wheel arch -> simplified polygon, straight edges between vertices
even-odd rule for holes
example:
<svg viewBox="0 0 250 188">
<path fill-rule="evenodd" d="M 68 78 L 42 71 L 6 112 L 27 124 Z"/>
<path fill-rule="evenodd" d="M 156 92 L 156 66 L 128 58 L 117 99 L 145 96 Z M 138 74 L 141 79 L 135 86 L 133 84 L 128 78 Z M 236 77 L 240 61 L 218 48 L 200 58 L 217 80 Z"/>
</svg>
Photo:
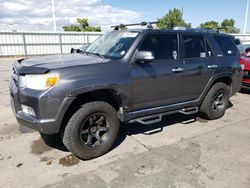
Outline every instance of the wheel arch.
<svg viewBox="0 0 250 188">
<path fill-rule="evenodd" d="M 203 101 L 206 95 L 213 85 L 219 82 L 220 82 L 224 83 L 230 87 L 230 91 L 232 89 L 231 85 L 232 86 L 233 79 L 232 81 L 232 74 L 222 74 L 215 76 L 212 78 L 210 80 L 205 89 L 200 97 L 199 102 L 200 105 Z"/>
<path fill-rule="evenodd" d="M 100 89 L 86 90 L 84 92 L 80 92 L 78 91 L 74 93 L 77 95 L 74 95 L 75 98 L 71 103 L 65 113 L 60 127 L 60 131 L 64 129 L 71 116 L 79 109 L 80 109 L 82 105 L 87 103 L 90 102 L 97 101 L 101 101 L 106 102 L 115 108 L 116 112 L 117 111 L 124 105 L 122 97 L 120 93 L 116 89 L 112 88 L 98 88 Z"/>
</svg>

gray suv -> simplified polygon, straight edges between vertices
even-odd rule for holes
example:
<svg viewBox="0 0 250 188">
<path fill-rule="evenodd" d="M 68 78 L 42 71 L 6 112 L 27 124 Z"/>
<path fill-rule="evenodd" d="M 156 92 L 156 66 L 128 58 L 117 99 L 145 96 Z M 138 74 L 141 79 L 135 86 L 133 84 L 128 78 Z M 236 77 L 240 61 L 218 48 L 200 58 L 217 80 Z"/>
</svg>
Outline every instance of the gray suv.
<svg viewBox="0 0 250 188">
<path fill-rule="evenodd" d="M 147 125 L 161 121 L 163 115 L 175 113 L 191 114 L 198 113 L 203 117 L 212 120 L 223 116 L 228 106 L 229 98 L 241 89 L 242 71 L 239 61 L 240 55 L 232 36 L 224 34 L 199 30 L 172 30 L 142 29 L 140 30 L 130 30 L 114 31 L 104 34 L 99 38 L 84 51 L 80 53 L 21 59 L 13 63 L 13 71 L 10 85 L 11 103 L 14 114 L 19 123 L 38 131 L 43 135 L 50 135 L 54 137 L 58 134 L 69 151 L 82 159 L 91 159 L 99 156 L 109 151 L 117 138 L 120 122 L 132 123 L 137 122 Z"/>
</svg>

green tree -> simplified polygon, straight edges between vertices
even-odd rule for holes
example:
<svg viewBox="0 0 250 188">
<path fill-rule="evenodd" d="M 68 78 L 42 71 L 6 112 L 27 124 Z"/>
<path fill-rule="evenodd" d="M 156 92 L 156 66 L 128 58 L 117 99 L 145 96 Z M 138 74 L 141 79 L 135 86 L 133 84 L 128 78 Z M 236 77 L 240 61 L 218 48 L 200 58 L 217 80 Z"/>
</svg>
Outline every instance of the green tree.
<svg viewBox="0 0 250 188">
<path fill-rule="evenodd" d="M 159 23 L 157 23 L 157 27 L 160 28 L 172 29 L 177 26 L 182 26 L 188 28 L 192 27 L 191 26 L 191 23 L 186 23 L 184 19 L 183 20 L 183 15 L 181 10 L 176 8 L 173 9 L 169 11 L 166 15 L 159 19 L 158 18 Z"/>
<path fill-rule="evenodd" d="M 200 24 L 200 28 L 207 29 L 216 29 L 220 28 L 220 26 L 218 22 L 214 21 L 210 21 Z"/>
<path fill-rule="evenodd" d="M 88 19 L 82 18 L 77 18 L 76 21 L 78 23 L 74 24 L 63 26 L 63 30 L 66 31 L 72 31 L 79 32 L 83 31 L 84 33 L 84 31 L 89 32 L 101 32 L 101 28 L 96 26 L 90 26 L 88 22 Z"/>
<path fill-rule="evenodd" d="M 89 26 L 88 19 L 82 18 L 77 18 L 76 21 L 82 31 L 85 31 Z"/>
<path fill-rule="evenodd" d="M 73 31 L 80 32 L 81 30 L 79 26 L 74 24 L 70 24 L 72 25 L 63 26 L 63 30 L 66 31 Z"/>
<path fill-rule="evenodd" d="M 239 29 L 235 27 L 235 21 L 232 19 L 224 19 L 222 23 L 221 24 L 218 22 L 214 21 L 210 21 L 200 24 L 200 27 L 206 29 L 219 29 L 224 32 L 229 33 L 239 33 L 240 31 Z"/>
<path fill-rule="evenodd" d="M 239 29 L 235 27 L 235 21 L 232 19 L 224 19 L 222 23 L 221 24 L 221 30 L 227 33 L 239 33 L 240 31 Z"/>
</svg>

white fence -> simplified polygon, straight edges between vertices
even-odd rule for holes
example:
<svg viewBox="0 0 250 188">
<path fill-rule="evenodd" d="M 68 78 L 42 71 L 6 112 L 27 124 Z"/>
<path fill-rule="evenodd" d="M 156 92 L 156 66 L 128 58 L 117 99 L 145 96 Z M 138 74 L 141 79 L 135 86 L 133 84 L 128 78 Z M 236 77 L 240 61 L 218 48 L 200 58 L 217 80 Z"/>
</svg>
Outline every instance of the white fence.
<svg viewBox="0 0 250 188">
<path fill-rule="evenodd" d="M 97 32 L 58 32 L 60 33 L 50 32 L 4 32 L 0 31 L 0 56 L 24 56 L 33 55 L 52 54 L 69 53 L 71 48 L 78 48 L 82 45 L 91 43 L 99 37 L 103 33 Z"/>
<path fill-rule="evenodd" d="M 52 54 L 69 53 L 71 48 L 78 48 L 82 45 L 91 43 L 104 33 L 96 32 L 58 32 L 60 33 L 52 32 L 14 32 L 0 31 L 0 56 L 20 56 L 37 55 Z M 241 39 L 243 44 L 250 44 L 250 34 L 245 35 L 239 34 L 234 34 L 235 37 Z"/>
<path fill-rule="evenodd" d="M 233 34 L 235 37 L 241 40 L 242 44 L 250 45 L 250 34 Z"/>
</svg>

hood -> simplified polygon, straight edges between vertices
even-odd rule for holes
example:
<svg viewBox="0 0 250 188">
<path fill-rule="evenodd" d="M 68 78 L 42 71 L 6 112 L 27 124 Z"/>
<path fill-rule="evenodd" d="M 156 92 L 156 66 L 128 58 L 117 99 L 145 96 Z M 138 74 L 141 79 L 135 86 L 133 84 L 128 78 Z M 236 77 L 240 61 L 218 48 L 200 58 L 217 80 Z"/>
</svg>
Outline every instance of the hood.
<svg viewBox="0 0 250 188">
<path fill-rule="evenodd" d="M 68 67 L 73 66 L 86 65 L 100 63 L 105 63 L 109 61 L 108 59 L 103 59 L 99 57 L 93 56 L 95 55 L 76 54 L 64 54 L 62 55 L 56 55 L 44 56 L 36 58 L 29 58 L 21 60 L 18 62 L 24 67 L 35 67 L 39 68 L 52 69 Z"/>
</svg>

